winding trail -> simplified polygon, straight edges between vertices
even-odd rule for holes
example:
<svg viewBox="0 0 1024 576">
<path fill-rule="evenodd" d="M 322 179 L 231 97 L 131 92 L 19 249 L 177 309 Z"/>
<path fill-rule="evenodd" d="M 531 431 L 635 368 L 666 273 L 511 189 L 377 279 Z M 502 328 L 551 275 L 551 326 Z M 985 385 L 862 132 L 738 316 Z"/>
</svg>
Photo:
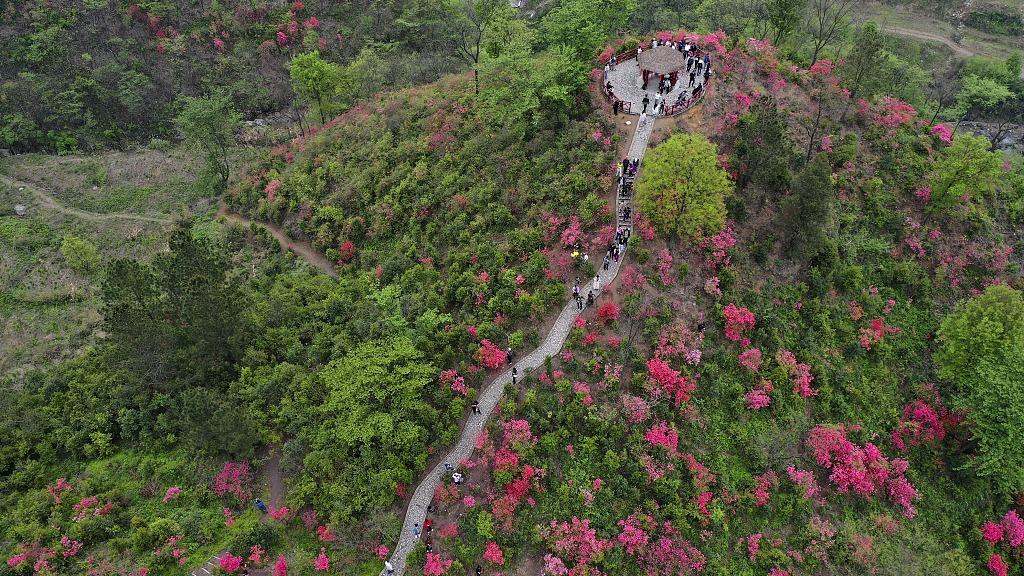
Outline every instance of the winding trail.
<svg viewBox="0 0 1024 576">
<path fill-rule="evenodd" d="M 398 576 L 405 573 L 406 561 L 418 538 L 412 534 L 414 526 L 423 524 L 426 517 L 426 510 L 432 499 L 436 488 L 448 474 L 444 467 L 445 462 L 456 466 L 473 452 L 476 438 L 483 429 L 511 380 L 511 369 L 500 374 L 484 387 L 478 397 L 481 415 L 471 415 L 456 445 L 426 475 L 416 488 L 410 500 L 400 537 L 390 559 Z M 523 376 L 544 364 L 546 358 L 558 354 L 579 313 L 575 300 L 571 300 L 562 310 L 540 347 L 519 359 L 516 365 Z M 643 124 L 637 126 L 629 148 L 628 157 L 642 159 L 655 124 L 654 118 L 650 118 Z M 608 271 L 599 271 L 599 290 L 594 294 L 598 296 L 603 289 L 614 281 L 625 258 L 624 252 L 617 263 L 613 261 Z M 613 190 L 613 206 L 624 206 L 619 202 L 617 190 Z M 619 227 L 631 227 L 630 223 L 620 223 Z M 381 569 L 380 576 L 386 576 L 386 571 Z M 589 283 L 580 290 L 591 288 Z M 631 206 L 631 198 L 624 203 Z M 595 265 L 600 266 L 600 262 L 595 259 Z"/>
<path fill-rule="evenodd" d="M 0 183 L 17 189 L 30 191 L 37 200 L 48 208 L 61 213 L 91 221 L 118 220 L 116 219 L 164 224 L 172 223 L 173 219 L 118 212 L 114 213 L 99 213 L 82 210 L 64 205 L 52 195 L 36 185 L 0 174 Z"/>
<path fill-rule="evenodd" d="M 956 42 L 950 38 L 946 36 L 925 31 L 890 25 L 887 24 L 882 26 L 882 31 L 892 34 L 922 40 L 942 43 L 953 51 L 959 58 L 967 58 L 980 55 L 984 55 Z M 1024 67 L 1023 65 L 1019 76 L 1024 80 Z"/>
<path fill-rule="evenodd" d="M 219 206 L 218 215 L 228 220 L 234 221 L 248 226 L 253 224 L 263 227 L 278 241 L 283 250 L 294 252 L 309 264 L 332 277 L 337 277 L 337 273 L 329 259 L 322 253 L 305 242 L 293 240 L 277 225 L 266 222 L 252 220 L 240 214 L 230 211 L 222 200 Z"/>
</svg>

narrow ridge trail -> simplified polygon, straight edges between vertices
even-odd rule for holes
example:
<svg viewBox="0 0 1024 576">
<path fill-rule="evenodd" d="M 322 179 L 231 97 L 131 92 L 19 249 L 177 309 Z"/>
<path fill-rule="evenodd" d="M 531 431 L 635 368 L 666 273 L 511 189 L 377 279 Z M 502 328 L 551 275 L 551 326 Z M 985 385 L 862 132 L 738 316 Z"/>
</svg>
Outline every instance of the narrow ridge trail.
<svg viewBox="0 0 1024 576">
<path fill-rule="evenodd" d="M 254 224 L 263 227 L 277 240 L 283 250 L 292 251 L 312 266 L 332 277 L 337 277 L 337 273 L 329 259 L 306 242 L 294 240 L 278 226 L 264 221 L 252 220 L 240 214 L 230 211 L 225 204 L 221 201 L 217 215 L 229 220 L 248 225 Z"/>
<path fill-rule="evenodd" d="M 418 538 L 412 534 L 414 525 L 422 525 L 426 517 L 427 508 L 433 498 L 435 490 L 447 473 L 444 467 L 446 462 L 456 465 L 472 454 L 477 436 L 483 429 L 511 380 L 511 368 L 497 376 L 484 386 L 478 398 L 481 415 L 472 415 L 467 422 L 456 445 L 431 469 L 417 486 L 410 500 L 399 539 L 390 559 L 398 576 L 405 573 L 406 561 Z M 540 346 L 514 363 L 522 376 L 543 365 L 546 358 L 558 354 L 579 313 L 575 301 L 570 300 L 560 313 L 556 321 Z M 654 128 L 655 120 L 652 116 L 645 123 L 637 125 L 629 148 L 628 157 L 642 159 Z M 599 274 L 601 292 L 615 280 L 625 257 L 624 252 L 617 262 L 612 262 L 610 269 Z M 613 206 L 619 206 L 618 191 L 614 190 Z M 631 223 L 619 223 L 619 227 L 631 227 Z M 386 576 L 386 571 L 381 569 L 380 576 Z M 618 221 L 618 209 L 614 213 Z"/>
<path fill-rule="evenodd" d="M 118 219 L 165 224 L 173 223 L 173 219 L 120 212 L 110 213 L 99 213 L 82 210 L 64 205 L 51 194 L 36 185 L 0 174 L 0 183 L 14 188 L 27 190 L 32 193 L 35 198 L 46 207 L 61 213 L 91 221 L 101 221 Z"/>
</svg>

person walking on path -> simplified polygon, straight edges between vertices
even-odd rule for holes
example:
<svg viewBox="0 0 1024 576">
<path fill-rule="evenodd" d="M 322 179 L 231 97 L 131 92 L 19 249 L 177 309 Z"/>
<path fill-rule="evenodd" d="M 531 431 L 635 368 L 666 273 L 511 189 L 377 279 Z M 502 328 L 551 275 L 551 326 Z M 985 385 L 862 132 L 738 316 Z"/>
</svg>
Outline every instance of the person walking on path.
<svg viewBox="0 0 1024 576">
<path fill-rule="evenodd" d="M 653 112 L 654 110 L 655 114 L 662 100 L 662 97 L 660 92 L 655 96 Z"/>
<path fill-rule="evenodd" d="M 611 260 L 610 255 L 611 254 L 606 254 L 603 261 L 603 270 L 609 270 Z"/>
<path fill-rule="evenodd" d="M 621 101 L 617 99 L 613 101 L 613 114 L 617 116 L 620 108 L 621 102 Z"/>
<path fill-rule="evenodd" d="M 477 415 L 483 414 L 482 413 L 479 407 L 479 403 L 478 401 L 474 401 L 472 405 L 472 414 Z"/>
<path fill-rule="evenodd" d="M 431 518 L 428 518 L 424 521 L 423 528 L 425 534 L 430 534 L 432 530 L 433 522 Z"/>
<path fill-rule="evenodd" d="M 593 280 L 593 288 L 592 288 L 594 292 L 599 292 L 600 288 L 600 280 L 598 275 L 595 275 L 595 276 Z"/>
<path fill-rule="evenodd" d="M 394 574 L 395 570 L 393 565 L 390 561 L 386 560 L 384 564 L 387 575 L 390 576 Z"/>
<path fill-rule="evenodd" d="M 420 528 L 419 523 L 415 523 L 414 526 L 411 531 L 414 537 L 414 539 L 419 539 L 421 531 Z"/>
<path fill-rule="evenodd" d="M 588 307 L 593 305 L 595 300 L 594 297 L 594 292 L 589 290 L 586 302 L 587 306 Z"/>
<path fill-rule="evenodd" d="M 583 310 L 583 299 L 581 295 L 577 294 L 576 296 L 576 300 L 578 312 Z"/>
<path fill-rule="evenodd" d="M 646 124 L 647 120 L 647 116 L 646 111 L 645 111 L 641 113 L 638 126 L 643 126 Z"/>
<path fill-rule="evenodd" d="M 517 380 L 518 371 L 516 366 L 515 365 L 512 369 L 511 376 L 511 383 L 516 386 Z"/>
<path fill-rule="evenodd" d="M 650 103 L 650 99 L 648 95 L 646 93 L 641 101 L 642 105 L 642 113 L 645 113 Z M 693 77 L 693 75 L 691 75 L 691 80 Z"/>
<path fill-rule="evenodd" d="M 689 76 L 689 83 L 688 87 L 692 87 L 695 85 L 696 81 L 696 74 L 695 72 L 691 72 Z"/>
</svg>

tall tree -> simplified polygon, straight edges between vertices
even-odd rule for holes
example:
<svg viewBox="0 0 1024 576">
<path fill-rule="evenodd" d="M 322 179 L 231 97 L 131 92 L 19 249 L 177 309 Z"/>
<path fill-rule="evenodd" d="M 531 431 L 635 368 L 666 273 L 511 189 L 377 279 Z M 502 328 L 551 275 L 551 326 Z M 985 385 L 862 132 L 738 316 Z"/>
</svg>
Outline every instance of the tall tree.
<svg viewBox="0 0 1024 576">
<path fill-rule="evenodd" d="M 426 401 L 428 386 L 436 380 L 437 371 L 405 336 L 382 340 L 367 341 L 321 371 L 319 381 L 324 396 L 317 410 L 322 422 L 304 432 L 312 449 L 305 459 L 304 473 L 306 477 L 298 489 L 302 497 L 310 498 L 320 510 L 330 510 L 334 520 L 350 519 L 383 509 L 393 501 L 397 483 L 409 483 L 426 464 L 427 442 L 436 429 L 438 414 Z"/>
<path fill-rule="evenodd" d="M 991 152 L 987 138 L 963 134 L 956 137 L 951 145 L 944 149 L 935 164 L 929 181 L 932 192 L 928 208 L 929 213 L 942 213 L 957 205 L 966 196 L 978 197 L 992 191 L 998 179 L 1002 174 L 1002 156 L 997 152 Z"/>
<path fill-rule="evenodd" d="M 738 127 L 739 135 L 735 150 L 735 156 L 740 174 L 738 183 L 742 189 L 752 182 L 773 194 L 781 193 L 789 184 L 791 176 L 789 166 L 793 156 L 792 147 L 787 131 L 785 113 L 779 109 L 774 99 L 769 96 L 765 96 L 757 101 L 740 120 Z"/>
<path fill-rule="evenodd" d="M 342 69 L 336 64 L 325 60 L 320 56 L 319 51 L 316 50 L 294 56 L 289 64 L 289 72 L 292 88 L 298 96 L 310 106 L 315 106 L 319 114 L 322 124 L 326 122 L 326 114 L 335 112 L 335 100 L 342 82 Z"/>
<path fill-rule="evenodd" d="M 954 406 L 966 410 L 973 438 L 977 444 L 977 454 L 967 460 L 965 466 L 980 476 L 989 478 L 1006 495 L 1019 494 L 1024 488 L 1024 406 L 1024 323 L 1024 299 L 1019 291 L 997 284 L 986 289 L 984 293 L 962 304 L 943 321 L 938 332 L 939 349 L 936 355 L 939 376 L 954 386 Z"/>
<path fill-rule="evenodd" d="M 549 46 L 568 46 L 577 58 L 586 62 L 595 56 L 605 39 L 621 30 L 637 6 L 635 0 L 564 0 L 543 17 L 541 24 L 544 39 Z"/>
<path fill-rule="evenodd" d="M 462 0 L 456 14 L 456 34 L 455 47 L 457 54 L 471 66 L 474 76 L 475 89 L 476 93 L 480 93 L 479 70 L 480 61 L 488 34 L 499 19 L 512 17 L 511 8 L 507 0 Z"/>
<path fill-rule="evenodd" d="M 833 44 L 844 35 L 849 26 L 849 17 L 855 5 L 854 0 L 811 0 L 812 8 L 807 19 L 806 27 L 812 37 L 813 47 L 811 65 L 817 62 L 825 48 Z"/>
<path fill-rule="evenodd" d="M 220 186 L 226 187 L 230 176 L 229 150 L 235 141 L 235 134 L 239 127 L 241 118 L 228 95 L 218 95 L 199 98 L 185 98 L 183 108 L 177 118 L 177 125 L 189 145 L 205 152 L 208 168 L 220 177 Z"/>
<path fill-rule="evenodd" d="M 876 24 L 869 21 L 858 30 L 854 42 L 854 46 L 846 63 L 842 68 L 844 74 L 846 87 L 850 90 L 849 102 L 841 118 L 845 118 L 851 104 L 861 97 L 871 82 L 871 75 L 876 71 L 881 60 L 883 45 L 883 38 Z"/>
<path fill-rule="evenodd" d="M 810 258 L 817 254 L 824 243 L 834 211 L 835 199 L 831 167 L 825 155 L 818 155 L 797 175 L 792 188 L 792 194 L 784 201 L 782 209 L 782 228 L 787 237 L 787 252 L 801 258 Z"/>
<path fill-rule="evenodd" d="M 241 356 L 244 327 L 244 299 L 236 279 L 230 275 L 228 259 L 207 241 L 193 237 L 188 225 L 182 225 L 173 234 L 169 243 L 170 251 L 157 257 L 152 266 L 128 260 L 117 260 L 110 265 L 102 288 L 104 325 L 111 342 L 123 352 L 121 357 L 125 365 L 140 375 L 148 388 L 154 392 L 171 393 L 191 385 L 212 386 L 224 384 L 234 376 L 234 365 Z"/>
<path fill-rule="evenodd" d="M 714 234 L 723 227 L 725 216 L 725 198 L 733 189 L 732 183 L 718 161 L 716 146 L 700 134 L 687 133 L 674 135 L 648 152 L 637 187 L 636 204 L 638 210 L 648 217 L 659 232 L 670 237 L 693 237 L 703 234 Z"/>
<path fill-rule="evenodd" d="M 774 31 L 773 38 L 773 43 L 777 46 L 781 45 L 792 32 L 796 29 L 799 24 L 806 5 L 806 0 L 768 0 L 766 8 L 769 22 Z"/>
</svg>

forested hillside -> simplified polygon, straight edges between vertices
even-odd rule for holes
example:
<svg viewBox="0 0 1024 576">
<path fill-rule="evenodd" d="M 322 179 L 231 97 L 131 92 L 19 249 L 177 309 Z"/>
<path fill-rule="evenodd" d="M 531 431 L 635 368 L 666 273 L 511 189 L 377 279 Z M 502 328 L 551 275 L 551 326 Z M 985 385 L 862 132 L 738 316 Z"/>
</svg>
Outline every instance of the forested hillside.
<svg viewBox="0 0 1024 576">
<path fill-rule="evenodd" d="M 1024 159 L 1003 141 L 1019 131 L 1024 95 L 1020 57 L 956 59 L 942 48 L 888 37 L 874 22 L 856 24 L 842 1 L 554 2 L 522 6 L 479 0 L 449 4 L 416 2 L 223 4 L 7 3 L 0 12 L 0 144 L 20 153 L 0 164 L 0 306 L 0 370 L 0 575 L 383 574 L 393 562 L 403 574 L 815 576 L 837 574 L 1007 576 L 1024 572 L 1024 372 L 1023 240 Z M 700 91 L 678 114 L 625 114 L 606 93 L 613 64 L 626 69 L 656 42 L 693 45 L 710 65 Z M 241 121 L 278 112 L 272 128 L 250 139 Z M 639 159 L 635 182 L 621 175 L 627 153 Z M 511 372 L 537 348 L 537 369 Z M 967 131 L 965 121 L 989 126 L 985 137 Z M 460 439 L 472 454 L 447 460 Z"/>
</svg>

